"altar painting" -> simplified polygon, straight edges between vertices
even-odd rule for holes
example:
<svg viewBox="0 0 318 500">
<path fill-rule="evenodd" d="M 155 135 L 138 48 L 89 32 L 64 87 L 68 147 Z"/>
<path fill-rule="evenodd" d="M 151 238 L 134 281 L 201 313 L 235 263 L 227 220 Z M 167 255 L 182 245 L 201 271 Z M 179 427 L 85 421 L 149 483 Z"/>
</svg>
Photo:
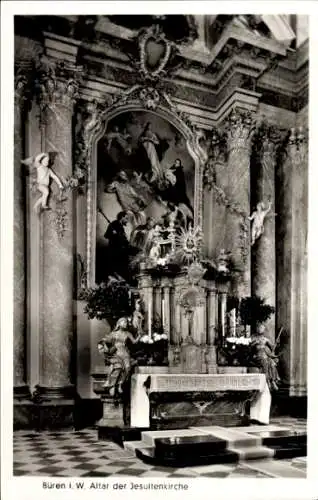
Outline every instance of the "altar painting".
<svg viewBox="0 0 318 500">
<path fill-rule="evenodd" d="M 177 233 L 187 228 L 193 223 L 194 211 L 194 177 L 195 173 L 194 162 L 188 151 L 184 137 L 170 123 L 150 112 L 125 112 L 109 121 L 105 135 L 98 143 L 98 155 L 96 243 L 96 283 L 105 281 L 111 276 L 120 277 L 131 283 L 143 260 L 150 256 L 164 260 L 165 246 L 161 245 L 159 250 L 154 243 L 154 235 L 167 234 L 173 229 Z"/>
</svg>

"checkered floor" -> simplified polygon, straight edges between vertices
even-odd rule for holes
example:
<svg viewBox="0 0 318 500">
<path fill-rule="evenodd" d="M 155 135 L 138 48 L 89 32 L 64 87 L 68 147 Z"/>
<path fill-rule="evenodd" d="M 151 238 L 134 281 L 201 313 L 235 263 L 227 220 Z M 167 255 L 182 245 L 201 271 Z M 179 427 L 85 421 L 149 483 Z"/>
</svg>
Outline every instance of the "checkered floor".
<svg viewBox="0 0 318 500">
<path fill-rule="evenodd" d="M 178 469 L 148 465 L 136 458 L 133 452 L 123 449 L 111 442 L 97 440 L 97 429 L 85 429 L 81 431 L 42 432 L 28 431 L 14 431 L 13 446 L 13 453 L 14 459 L 13 470 L 14 476 L 81 477 L 107 477 L 111 476 L 148 478 L 153 477 L 173 478 L 188 477 L 242 478 L 247 477 L 259 478 L 280 477 L 289 477 L 302 478 L 306 477 L 306 457 L 288 460 L 257 460 L 235 464 L 198 466 Z M 285 420 L 278 423 L 301 426 L 305 426 L 305 421 Z"/>
</svg>

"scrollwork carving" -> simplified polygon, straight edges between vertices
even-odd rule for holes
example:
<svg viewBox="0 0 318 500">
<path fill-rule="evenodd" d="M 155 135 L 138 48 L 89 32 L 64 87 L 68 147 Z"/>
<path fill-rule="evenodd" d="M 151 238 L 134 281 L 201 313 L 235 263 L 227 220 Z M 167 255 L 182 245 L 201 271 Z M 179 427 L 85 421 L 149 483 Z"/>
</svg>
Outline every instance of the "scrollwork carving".
<svg viewBox="0 0 318 500">
<path fill-rule="evenodd" d="M 102 103 L 96 100 L 83 103 L 77 114 L 77 122 L 75 130 L 75 163 L 74 176 L 68 180 L 69 187 L 72 189 L 82 185 L 87 181 L 88 165 L 93 140 L 97 132 L 102 128 L 103 120 L 103 115 L 108 106 L 112 104 L 112 98 L 109 96 L 104 96 L 104 102 Z"/>
</svg>

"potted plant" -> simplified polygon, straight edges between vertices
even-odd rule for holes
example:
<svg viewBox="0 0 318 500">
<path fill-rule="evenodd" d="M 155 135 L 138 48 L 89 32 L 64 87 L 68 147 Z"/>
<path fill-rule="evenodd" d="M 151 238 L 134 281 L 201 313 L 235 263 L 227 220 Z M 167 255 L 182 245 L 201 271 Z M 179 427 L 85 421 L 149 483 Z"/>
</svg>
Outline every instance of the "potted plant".
<svg viewBox="0 0 318 500">
<path fill-rule="evenodd" d="M 241 299 L 239 307 L 239 312 L 242 325 L 244 325 L 245 330 L 247 329 L 247 325 L 251 327 L 251 331 L 255 333 L 260 325 L 265 323 L 275 311 L 275 308 L 267 304 L 265 304 L 265 300 L 260 297 L 255 295 L 249 297 L 245 297 Z"/>
<path fill-rule="evenodd" d="M 88 289 L 83 292 L 83 299 L 87 302 L 84 311 L 90 319 L 107 320 L 112 329 L 114 327 L 119 318 L 131 316 L 133 309 L 130 298 L 130 289 L 128 284 L 123 280 L 113 278 L 109 278 L 108 282 L 103 282 L 96 287 Z"/>
</svg>

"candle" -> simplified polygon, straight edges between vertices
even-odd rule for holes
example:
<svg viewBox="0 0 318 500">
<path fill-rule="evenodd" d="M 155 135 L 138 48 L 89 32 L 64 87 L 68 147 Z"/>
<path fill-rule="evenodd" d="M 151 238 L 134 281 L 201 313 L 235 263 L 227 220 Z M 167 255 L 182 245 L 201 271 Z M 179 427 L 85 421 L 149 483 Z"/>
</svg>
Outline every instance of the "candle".
<svg viewBox="0 0 318 500">
<path fill-rule="evenodd" d="M 162 299 L 162 323 L 163 331 L 165 331 L 165 301 L 166 300 Z"/>
<path fill-rule="evenodd" d="M 151 339 L 152 337 L 152 311 L 153 303 L 152 305 L 153 299 L 152 294 L 152 290 L 151 288 L 151 293 L 149 294 L 148 309 L 148 334 Z"/>
<path fill-rule="evenodd" d="M 230 335 L 234 337 L 236 336 L 236 310 L 234 307 L 230 312 Z"/>
</svg>

